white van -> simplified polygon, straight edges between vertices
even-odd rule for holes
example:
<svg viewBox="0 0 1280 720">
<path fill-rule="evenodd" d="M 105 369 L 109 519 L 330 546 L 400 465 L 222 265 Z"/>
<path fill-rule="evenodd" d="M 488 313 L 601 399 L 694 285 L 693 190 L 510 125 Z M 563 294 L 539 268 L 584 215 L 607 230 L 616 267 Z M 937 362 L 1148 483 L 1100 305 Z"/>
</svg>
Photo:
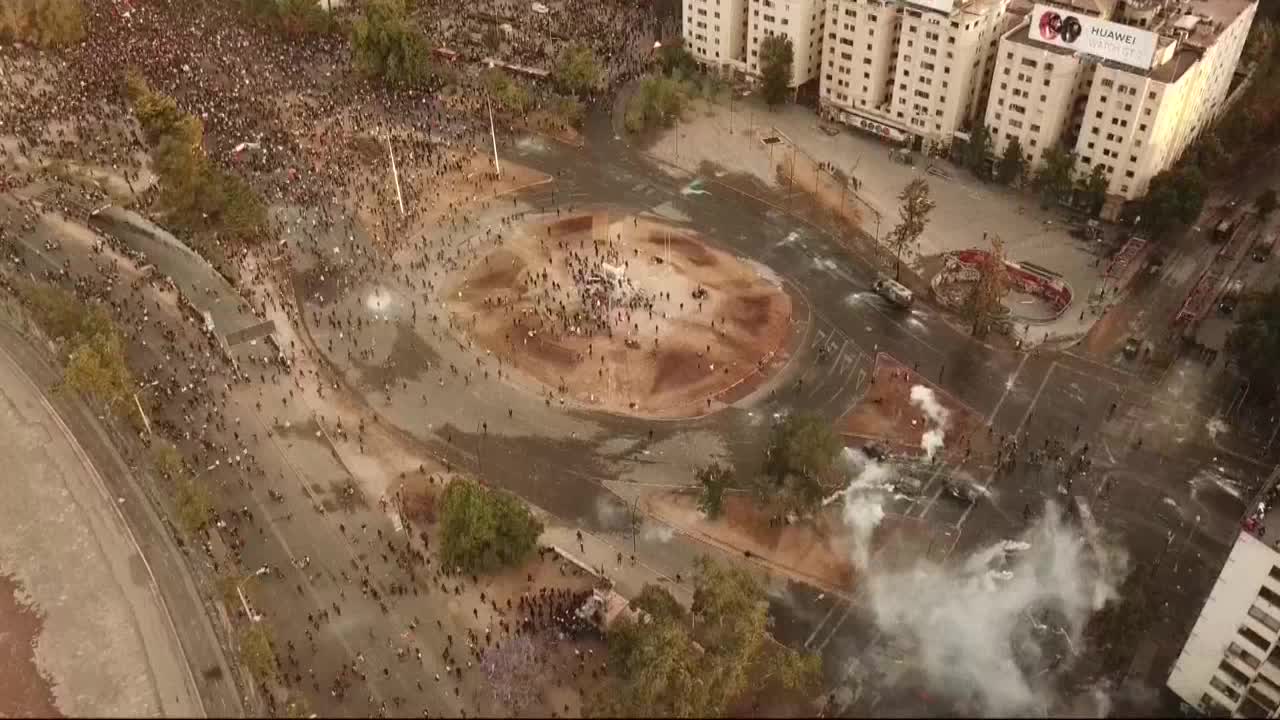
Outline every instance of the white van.
<svg viewBox="0 0 1280 720">
<path fill-rule="evenodd" d="M 882 297 L 899 307 L 906 308 L 912 305 L 914 299 L 912 291 L 894 280 L 886 278 L 878 278 L 872 285 L 873 290 Z"/>
</svg>

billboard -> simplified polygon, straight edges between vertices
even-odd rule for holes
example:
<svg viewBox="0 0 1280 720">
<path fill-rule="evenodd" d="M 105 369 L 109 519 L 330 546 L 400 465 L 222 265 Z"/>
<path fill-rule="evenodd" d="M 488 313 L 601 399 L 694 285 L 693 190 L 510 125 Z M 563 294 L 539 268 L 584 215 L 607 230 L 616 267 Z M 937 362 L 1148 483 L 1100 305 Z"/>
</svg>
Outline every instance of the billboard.
<svg viewBox="0 0 1280 720">
<path fill-rule="evenodd" d="M 940 12 L 949 14 L 954 8 L 954 0 L 906 0 L 907 3 Z"/>
<path fill-rule="evenodd" d="M 1144 70 L 1150 69 L 1156 49 L 1157 37 L 1154 33 L 1136 28 L 1053 7 L 1037 4 L 1033 9 L 1030 32 L 1031 38 L 1082 54 L 1117 62 Z"/>
</svg>

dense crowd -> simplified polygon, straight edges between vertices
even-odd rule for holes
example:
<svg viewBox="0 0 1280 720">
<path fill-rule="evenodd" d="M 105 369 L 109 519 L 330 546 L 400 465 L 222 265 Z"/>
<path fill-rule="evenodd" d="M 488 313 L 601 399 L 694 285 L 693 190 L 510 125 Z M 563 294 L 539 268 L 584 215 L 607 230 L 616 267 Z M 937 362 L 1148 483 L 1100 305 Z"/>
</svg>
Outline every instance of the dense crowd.
<svg viewBox="0 0 1280 720">
<path fill-rule="evenodd" d="M 285 42 L 265 29 L 249 27 L 233 2 L 86 0 L 86 39 L 61 53 L 39 55 L 7 47 L 0 76 L 0 173 L 4 189 L 38 183 L 47 189 L 41 205 L 27 198 L 0 228 L 3 240 L 38 232 L 38 215 L 53 209 L 81 219 L 111 199 L 105 183 L 72 188 L 44 164 L 55 158 L 119 178 L 145 209 L 148 182 L 140 161 L 145 150 L 122 90 L 123 73 L 131 68 L 204 124 L 206 152 L 215 164 L 238 169 L 273 208 L 270 235 L 309 276 L 342 278 L 331 290 L 335 295 L 369 277 L 391 277 L 432 292 L 442 274 L 476 260 L 484 242 L 496 244 L 518 216 L 514 210 L 471 244 L 476 212 L 495 210 L 497 201 L 474 202 L 496 179 L 472 172 L 471 158 L 489 140 L 483 100 L 477 93 L 390 92 L 350 71 L 344 38 L 323 37 Z M 368 681 L 402 672 L 435 653 L 444 662 L 444 673 L 422 673 L 417 683 L 450 683 L 453 696 L 461 698 L 463 676 L 510 637 L 529 635 L 554 643 L 586 633 L 593 624 L 576 612 L 586 598 L 584 592 L 544 585 L 514 601 L 485 595 L 477 579 L 440 566 L 425 532 L 407 522 L 404 535 L 393 535 L 364 523 L 351 527 L 331 517 L 358 555 L 333 574 L 337 593 L 327 607 L 311 608 L 302 637 L 281 637 L 274 649 L 285 685 L 325 694 L 357 714 L 417 714 L 408 697 L 398 694 L 377 702 Z M 265 489 L 271 501 L 284 502 L 290 479 L 262 462 L 289 409 L 333 384 L 319 374 L 319 353 L 288 342 L 285 353 L 232 353 L 197 322 L 175 328 L 168 302 L 201 307 L 202 297 L 185 298 L 168 278 L 131 272 L 123 283 L 119 259 L 145 264 L 127 245 L 103 236 L 85 267 L 44 268 L 85 298 L 108 304 L 126 339 L 145 407 L 157 433 L 174 441 L 197 474 L 226 473 L 239 483 L 219 493 L 244 497 Z M 642 0 L 552 0 L 546 14 L 531 11 L 528 2 L 450 2 L 418 3 L 419 21 L 433 43 L 454 51 L 464 81 L 479 72 L 476 61 L 495 54 L 512 63 L 547 68 L 569 42 L 584 42 L 597 52 L 610 86 L 636 76 L 651 59 L 655 22 Z M 225 557 L 203 542 L 209 564 L 218 576 L 255 575 L 297 593 L 300 602 L 322 578 L 321 563 L 304 554 L 290 569 L 263 563 L 266 519 L 238 501 L 208 517 L 210 529 L 228 549 Z M 275 275 L 241 253 L 241 298 L 251 314 L 261 319 L 277 313 L 301 322 L 301 300 L 323 308 L 337 298 L 316 287 L 293 295 L 293 277 Z M 407 626 L 394 634 L 369 636 L 331 677 L 318 669 L 318 638 L 357 603 L 371 603 L 384 617 Z M 463 632 L 437 621 L 431 633 L 402 601 L 433 593 L 459 598 L 465 591 L 481 597 L 473 619 L 487 628 Z M 347 332 L 347 355 L 366 353 L 368 321 L 333 308 L 313 311 L 312 322 Z M 405 212 L 388 212 L 398 201 L 386 180 L 382 152 L 396 152 Z M 361 452 L 375 415 L 362 415 L 351 432 Z M 603 661 L 589 665 L 585 653 L 569 676 L 604 673 Z M 583 254 L 573 272 L 583 276 L 601 261 Z M 500 24 L 501 46 L 486 47 L 482 35 Z M 246 396 L 258 412 L 254 419 L 235 410 Z M 310 371 L 282 360 L 287 356 L 310 358 Z M 277 696 L 264 685 L 262 696 L 276 713 Z M 473 369 L 450 370 L 469 383 Z M 396 249 L 410 250 L 414 259 L 396 259 Z M 234 149 L 255 146 L 248 157 Z"/>
</svg>

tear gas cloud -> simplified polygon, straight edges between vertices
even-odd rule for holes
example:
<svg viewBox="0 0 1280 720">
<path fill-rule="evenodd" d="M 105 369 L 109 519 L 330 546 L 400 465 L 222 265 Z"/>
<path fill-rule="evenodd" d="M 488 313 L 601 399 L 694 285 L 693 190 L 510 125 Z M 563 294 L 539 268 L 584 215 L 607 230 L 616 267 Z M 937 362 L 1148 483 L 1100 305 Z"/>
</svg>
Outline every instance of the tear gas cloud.
<svg viewBox="0 0 1280 720">
<path fill-rule="evenodd" d="M 1115 587 L 1122 578 L 1126 558 L 1112 550 L 1089 544 L 1077 531 L 1064 522 L 1056 506 L 1050 505 L 1045 515 L 1017 541 L 1004 540 L 943 566 L 921 560 L 908 570 L 879 572 L 870 567 L 864 576 L 874 621 L 890 640 L 905 649 L 934 692 L 954 700 L 964 712 L 1001 716 L 1052 713 L 1061 702 L 1052 686 L 1053 676 L 1046 668 L 1069 668 L 1080 645 L 1082 633 L 1090 616 L 1115 597 Z"/>
<path fill-rule="evenodd" d="M 925 413 L 929 426 L 923 434 L 921 440 L 921 446 L 930 460 L 944 445 L 945 433 L 950 411 L 939 403 L 932 389 L 922 385 L 911 386 L 909 398 L 911 403 Z"/>
</svg>

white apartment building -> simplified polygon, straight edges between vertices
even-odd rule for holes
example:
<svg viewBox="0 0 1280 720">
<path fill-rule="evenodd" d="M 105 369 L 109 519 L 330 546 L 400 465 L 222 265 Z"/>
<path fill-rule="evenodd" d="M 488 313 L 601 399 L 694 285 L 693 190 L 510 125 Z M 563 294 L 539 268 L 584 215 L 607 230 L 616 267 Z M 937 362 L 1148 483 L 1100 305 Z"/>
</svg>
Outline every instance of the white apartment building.
<svg viewBox="0 0 1280 720">
<path fill-rule="evenodd" d="M 685 0 L 682 33 L 686 49 L 702 63 L 713 66 L 745 67 L 745 53 L 747 30 L 747 10 L 748 0 Z"/>
<path fill-rule="evenodd" d="M 1045 2 L 1158 33 L 1154 62 L 1149 70 L 1077 55 L 1037 40 L 1028 15 L 1001 38 L 986 116 L 997 155 L 1013 137 L 1018 137 L 1033 166 L 1047 148 L 1065 142 L 1077 155 L 1078 175 L 1087 176 L 1095 166 L 1102 165 L 1109 181 L 1107 215 L 1117 213 L 1121 203 L 1144 195 L 1153 176 L 1170 167 L 1222 110 L 1257 7 L 1257 0 L 1131 0 L 1125 4 L 1108 0 L 1074 0 L 1070 2 Z"/>
<path fill-rule="evenodd" d="M 922 146 L 950 147 L 956 131 L 967 128 L 975 117 L 981 115 L 992 56 L 1005 23 L 1007 0 L 827 0 L 819 105 L 824 116 L 898 140 L 912 139 Z"/>
<path fill-rule="evenodd" d="M 1276 718 L 1280 707 L 1280 650 L 1276 647 L 1280 632 L 1280 551 L 1247 531 L 1242 530 L 1168 679 L 1168 687 L 1184 701 L 1212 717 Z"/>
<path fill-rule="evenodd" d="M 790 38 L 793 48 L 793 62 L 790 86 L 796 87 L 816 78 L 822 51 L 822 31 L 824 7 L 822 0 L 685 0 L 683 20 L 683 35 L 687 48 L 699 61 L 709 65 L 731 69 L 748 76 L 760 76 L 760 45 L 768 35 L 784 35 Z"/>
</svg>

